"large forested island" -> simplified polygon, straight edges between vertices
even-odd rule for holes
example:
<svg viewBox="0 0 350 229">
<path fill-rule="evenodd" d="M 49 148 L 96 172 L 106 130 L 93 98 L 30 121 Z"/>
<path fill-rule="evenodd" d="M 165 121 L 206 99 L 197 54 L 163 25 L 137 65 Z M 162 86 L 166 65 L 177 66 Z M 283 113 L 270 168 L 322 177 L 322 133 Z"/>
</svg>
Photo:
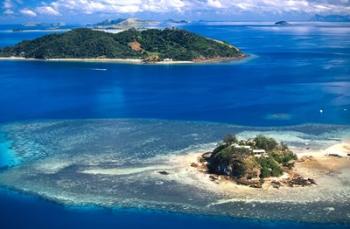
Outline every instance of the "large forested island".
<svg viewBox="0 0 350 229">
<path fill-rule="evenodd" d="M 137 59 L 144 62 L 177 61 L 191 61 L 196 62 L 217 61 L 242 58 L 244 55 L 239 49 L 228 43 L 207 38 L 188 31 L 176 29 L 166 29 L 162 30 L 156 29 L 151 29 L 140 31 L 135 29 L 131 29 L 115 34 L 87 29 L 77 29 L 60 34 L 55 34 L 47 35 L 37 39 L 29 41 L 24 41 L 12 47 L 7 47 L 0 50 L 0 57 L 12 57 L 38 59 L 102 59 Z"/>
</svg>

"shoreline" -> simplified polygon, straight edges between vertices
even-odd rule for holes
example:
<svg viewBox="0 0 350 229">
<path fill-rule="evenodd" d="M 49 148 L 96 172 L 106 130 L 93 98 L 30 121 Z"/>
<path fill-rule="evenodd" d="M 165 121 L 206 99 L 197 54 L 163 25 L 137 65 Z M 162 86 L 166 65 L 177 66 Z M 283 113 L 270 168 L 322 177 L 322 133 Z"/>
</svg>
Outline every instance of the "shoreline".
<svg viewBox="0 0 350 229">
<path fill-rule="evenodd" d="M 62 58 L 40 59 L 35 58 L 15 57 L 0 57 L 0 61 L 23 61 L 58 62 L 66 62 L 89 63 L 104 63 L 127 64 L 133 64 L 156 65 L 184 65 L 203 64 L 207 64 L 224 63 L 244 60 L 250 56 L 245 54 L 239 57 L 225 58 L 214 58 L 201 60 L 183 61 L 175 61 L 171 60 L 167 61 L 151 62 L 144 62 L 144 60 L 140 59 L 124 58 L 126 59 L 120 58 Z"/>
<path fill-rule="evenodd" d="M 342 188 L 338 185 L 346 177 L 347 171 L 350 171 L 350 141 L 343 141 L 321 150 L 312 150 L 307 153 L 297 150 L 298 159 L 294 168 L 289 173 L 285 173 L 279 177 L 273 177 L 265 178 L 264 185 L 260 188 L 251 187 L 247 185 L 238 183 L 238 182 L 222 175 L 217 175 L 208 173 L 205 166 L 201 164 L 200 159 L 205 152 L 193 152 L 178 158 L 178 163 L 186 164 L 193 175 L 203 182 L 203 187 L 209 191 L 210 190 L 215 193 L 220 193 L 227 197 L 223 199 L 223 203 L 219 201 L 213 205 L 229 202 L 245 201 L 249 199 L 254 202 L 290 202 L 294 203 L 301 202 L 313 202 L 317 199 L 328 201 L 334 201 L 331 196 L 323 198 L 319 195 L 316 199 L 316 193 L 324 191 L 329 194 L 331 193 L 336 194 L 335 187 Z M 316 184 L 309 186 L 292 186 L 282 185 L 277 188 L 273 186 L 273 182 L 282 182 L 288 180 L 294 174 L 306 178 L 310 178 L 315 180 Z M 303 194 L 303 198 L 298 197 Z M 292 192 L 296 193 L 290 194 Z"/>
</svg>

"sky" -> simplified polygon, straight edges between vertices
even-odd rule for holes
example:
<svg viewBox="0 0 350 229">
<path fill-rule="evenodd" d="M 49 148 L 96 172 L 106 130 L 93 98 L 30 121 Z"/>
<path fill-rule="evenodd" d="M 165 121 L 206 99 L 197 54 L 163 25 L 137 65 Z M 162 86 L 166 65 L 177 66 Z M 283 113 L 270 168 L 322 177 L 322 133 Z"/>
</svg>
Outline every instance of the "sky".
<svg viewBox="0 0 350 229">
<path fill-rule="evenodd" d="M 350 0 L 38 0 L 0 0 L 1 5 L 0 24 L 6 24 L 32 22 L 44 22 L 87 23 L 92 23 L 107 19 L 134 17 L 146 19 L 167 19 L 172 18 L 176 19 L 197 20 L 261 21 L 288 20 L 307 20 L 316 14 L 327 15 L 339 14 L 340 15 L 350 15 Z"/>
</svg>

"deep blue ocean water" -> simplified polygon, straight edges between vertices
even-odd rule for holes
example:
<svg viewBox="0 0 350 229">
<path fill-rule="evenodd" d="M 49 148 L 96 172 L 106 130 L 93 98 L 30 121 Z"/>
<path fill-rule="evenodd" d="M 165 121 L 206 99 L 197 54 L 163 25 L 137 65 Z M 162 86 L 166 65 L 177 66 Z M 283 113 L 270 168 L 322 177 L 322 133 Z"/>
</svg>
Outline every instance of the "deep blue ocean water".
<svg viewBox="0 0 350 229">
<path fill-rule="evenodd" d="M 5 61 L 0 61 L 0 123 L 42 119 L 118 118 L 144 118 L 178 120 L 209 121 L 254 126 L 274 126 L 313 123 L 336 124 L 350 124 L 350 27 L 345 24 L 322 25 L 305 24 L 295 26 L 281 27 L 261 25 L 236 25 L 188 26 L 187 29 L 213 38 L 230 42 L 252 56 L 243 62 L 203 65 L 174 65 L 168 66 L 95 63 L 72 63 Z M 313 224 L 301 224 L 289 222 L 260 222 L 238 219 L 187 215 L 139 210 L 73 209 L 48 202 L 38 198 L 1 190 L 0 200 L 1 228 L 123 228 L 127 227 L 172 228 L 186 227 L 195 228 L 218 228 L 222 227 L 239 228 L 280 228 L 329 228 L 329 225 Z M 0 30 L 0 46 L 14 44 L 22 40 L 41 36 L 48 32 L 9 32 L 7 26 Z M 346 228 L 346 225 L 332 225 L 336 228 Z M 4 142 L 1 147 L 7 147 Z"/>
<path fill-rule="evenodd" d="M 207 36 L 231 42 L 253 57 L 240 63 L 226 64 L 179 66 L 135 65 L 122 64 L 88 63 L 0 62 L 0 103 L 2 107 L 0 121 L 4 122 L 33 119 L 52 118 L 113 118 L 117 117 L 171 119 L 222 122 L 256 126 L 286 125 L 308 123 L 330 123 L 343 124 L 350 123 L 350 83 L 349 79 L 350 69 L 350 27 L 325 27 L 305 26 L 285 27 L 263 26 L 189 26 L 188 29 Z M 0 33 L 1 46 L 42 35 L 42 32 L 4 33 Z"/>
</svg>

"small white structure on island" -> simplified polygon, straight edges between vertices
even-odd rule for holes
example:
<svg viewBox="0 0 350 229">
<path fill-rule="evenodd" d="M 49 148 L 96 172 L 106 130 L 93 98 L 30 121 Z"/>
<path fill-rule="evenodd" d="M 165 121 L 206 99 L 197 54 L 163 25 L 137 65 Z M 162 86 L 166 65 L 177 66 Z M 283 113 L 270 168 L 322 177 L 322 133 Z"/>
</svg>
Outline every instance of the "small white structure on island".
<svg viewBox="0 0 350 229">
<path fill-rule="evenodd" d="M 251 146 L 245 145 L 241 145 L 234 143 L 232 146 L 235 148 L 246 149 L 250 150 L 251 148 Z"/>
<path fill-rule="evenodd" d="M 260 157 L 266 155 L 266 151 L 263 149 L 253 149 L 253 154 L 258 157 Z"/>
<path fill-rule="evenodd" d="M 163 58 L 163 62 L 172 62 L 174 60 L 170 58 L 165 58 L 164 60 Z"/>
<path fill-rule="evenodd" d="M 254 156 L 259 157 L 263 156 L 267 156 L 266 150 L 262 149 L 254 149 L 252 146 L 248 145 L 240 145 L 236 143 L 233 143 L 231 146 L 237 149 L 246 149 L 248 152 L 253 153 Z"/>
</svg>

